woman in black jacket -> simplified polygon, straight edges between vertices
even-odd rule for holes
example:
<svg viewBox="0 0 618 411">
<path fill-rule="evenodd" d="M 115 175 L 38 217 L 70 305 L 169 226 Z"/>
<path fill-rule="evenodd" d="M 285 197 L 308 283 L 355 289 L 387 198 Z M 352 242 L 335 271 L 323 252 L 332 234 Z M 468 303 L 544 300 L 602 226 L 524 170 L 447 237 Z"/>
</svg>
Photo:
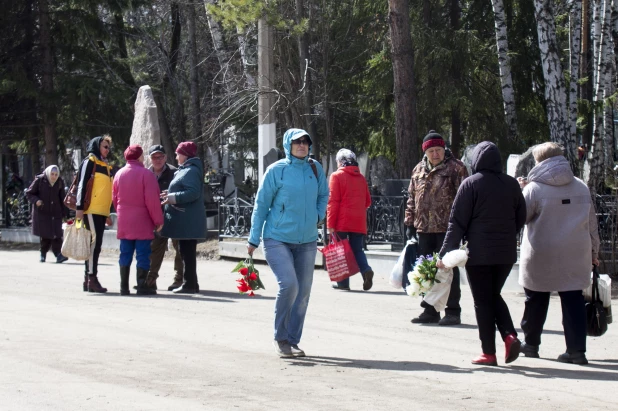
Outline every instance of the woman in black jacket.
<svg viewBox="0 0 618 411">
<path fill-rule="evenodd" d="M 444 256 L 449 251 L 457 249 L 462 240 L 468 242 L 469 256 L 466 268 L 469 283 L 473 297 L 483 354 L 473 360 L 472 364 L 489 365 L 497 365 L 495 341 L 495 328 L 497 327 L 505 343 L 505 362 L 509 363 L 518 358 L 520 345 L 507 305 L 501 296 L 501 290 L 517 258 L 516 236 L 525 223 L 526 213 L 525 201 L 518 183 L 514 178 L 503 173 L 499 150 L 496 145 L 490 142 L 482 142 L 475 148 L 471 162 L 473 175 L 462 182 L 452 207 L 448 228 L 440 255 Z M 439 261 L 438 267 L 444 268 Z"/>
<path fill-rule="evenodd" d="M 45 262 L 47 253 L 51 249 L 56 258 L 56 263 L 61 263 L 69 259 L 61 254 L 61 249 L 63 240 L 62 219 L 66 214 L 67 210 L 63 203 L 65 192 L 64 182 L 59 175 L 59 168 L 55 165 L 51 165 L 44 170 L 42 174 L 37 175 L 35 179 L 26 192 L 27 198 L 32 204 L 32 234 L 40 237 L 40 262 Z"/>
</svg>

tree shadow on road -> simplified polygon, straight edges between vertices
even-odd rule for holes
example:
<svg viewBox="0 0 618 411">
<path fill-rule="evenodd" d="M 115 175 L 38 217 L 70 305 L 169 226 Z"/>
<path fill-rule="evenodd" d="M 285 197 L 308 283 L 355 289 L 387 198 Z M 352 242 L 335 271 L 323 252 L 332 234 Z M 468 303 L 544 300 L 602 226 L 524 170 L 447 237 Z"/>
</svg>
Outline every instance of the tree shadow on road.
<svg viewBox="0 0 618 411">
<path fill-rule="evenodd" d="M 480 372 L 488 372 L 502 374 L 520 375 L 524 377 L 547 379 L 597 380 L 606 381 L 618 380 L 618 360 L 610 365 L 603 364 L 604 360 L 593 361 L 587 366 L 572 365 L 571 369 L 561 369 L 531 366 L 527 367 L 512 365 L 502 365 L 498 367 L 486 366 L 473 366 L 466 368 L 444 364 L 410 361 L 360 360 L 346 358 L 317 356 L 313 357 L 296 358 L 286 361 L 289 365 L 309 367 L 319 366 L 351 368 L 396 371 L 426 371 L 450 373 L 469 374 Z M 545 360 L 556 363 L 557 361 Z M 604 370 L 597 371 L 593 369 Z"/>
</svg>

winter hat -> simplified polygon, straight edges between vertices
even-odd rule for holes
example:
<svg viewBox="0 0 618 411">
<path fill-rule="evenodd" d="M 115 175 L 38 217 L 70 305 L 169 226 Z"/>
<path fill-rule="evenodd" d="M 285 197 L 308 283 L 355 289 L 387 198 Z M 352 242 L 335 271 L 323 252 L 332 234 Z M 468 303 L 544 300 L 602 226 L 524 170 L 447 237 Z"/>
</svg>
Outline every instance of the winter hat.
<svg viewBox="0 0 618 411">
<path fill-rule="evenodd" d="M 423 152 L 432 147 L 438 146 L 444 148 L 445 148 L 445 142 L 442 136 L 434 131 L 435 130 L 430 130 L 428 134 L 424 137 L 422 147 Z"/>
<path fill-rule="evenodd" d="M 142 156 L 143 152 L 143 150 L 140 145 L 130 145 L 124 152 L 124 156 L 127 161 L 132 160 L 137 160 Z"/>
<path fill-rule="evenodd" d="M 196 157 L 197 151 L 197 146 L 195 143 L 191 142 L 180 142 L 175 152 L 186 156 L 189 158 Z"/>
</svg>

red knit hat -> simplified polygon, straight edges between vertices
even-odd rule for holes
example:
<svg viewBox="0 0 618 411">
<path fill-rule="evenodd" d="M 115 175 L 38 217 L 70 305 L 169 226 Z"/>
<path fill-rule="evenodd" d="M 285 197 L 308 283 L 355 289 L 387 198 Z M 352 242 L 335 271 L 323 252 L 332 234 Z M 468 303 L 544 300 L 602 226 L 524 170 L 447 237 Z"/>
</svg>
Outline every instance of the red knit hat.
<svg viewBox="0 0 618 411">
<path fill-rule="evenodd" d="M 143 153 L 143 150 L 140 145 L 130 145 L 124 152 L 124 156 L 127 161 L 132 160 L 138 160 Z"/>
<path fill-rule="evenodd" d="M 184 155 L 190 158 L 195 157 L 196 157 L 197 151 L 197 146 L 195 143 L 191 142 L 182 142 L 177 146 L 176 153 L 178 153 Z"/>
<path fill-rule="evenodd" d="M 428 134 L 423 138 L 422 148 L 423 152 L 432 147 L 438 146 L 444 148 L 445 148 L 445 142 L 442 136 L 434 131 L 435 130 L 430 130 Z"/>
</svg>

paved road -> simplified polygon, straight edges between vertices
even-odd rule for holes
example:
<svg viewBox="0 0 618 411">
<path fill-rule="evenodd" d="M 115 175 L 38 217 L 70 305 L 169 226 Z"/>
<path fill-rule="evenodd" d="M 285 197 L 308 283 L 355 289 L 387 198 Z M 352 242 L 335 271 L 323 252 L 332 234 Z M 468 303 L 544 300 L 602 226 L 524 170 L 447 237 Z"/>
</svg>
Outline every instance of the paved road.
<svg viewBox="0 0 618 411">
<path fill-rule="evenodd" d="M 469 360 L 480 352 L 469 289 L 463 288 L 463 325 L 459 327 L 415 326 L 408 321 L 419 312 L 418 301 L 388 287 L 385 274 L 378 277 L 371 293 L 331 291 L 325 271 L 317 271 L 302 346 L 310 357 L 285 361 L 276 357 L 271 345 L 274 300 L 277 286 L 267 266 L 260 267 L 267 290 L 254 299 L 235 293 L 233 261 L 202 261 L 197 264 L 202 294 L 194 296 L 176 296 L 166 291 L 152 297 L 119 297 L 116 258 L 102 258 L 100 281 L 111 290 L 106 296 L 81 292 L 81 264 L 71 261 L 64 264 L 38 263 L 37 251 L 0 251 L 0 409 L 7 410 L 316 410 L 477 409 L 533 408 L 570 410 L 618 408 L 618 324 L 614 324 L 605 336 L 588 340 L 589 367 L 561 364 L 553 360 L 564 348 L 558 299 L 553 298 L 539 360 L 523 358 L 508 366 L 490 367 L 471 366 Z M 523 311 L 523 296 L 511 293 L 505 296 L 517 323 Z M 164 261 L 161 286 L 172 282 L 171 261 Z M 354 277 L 352 287 L 361 288 L 360 280 Z M 499 359 L 504 354 L 499 343 Z"/>
</svg>

